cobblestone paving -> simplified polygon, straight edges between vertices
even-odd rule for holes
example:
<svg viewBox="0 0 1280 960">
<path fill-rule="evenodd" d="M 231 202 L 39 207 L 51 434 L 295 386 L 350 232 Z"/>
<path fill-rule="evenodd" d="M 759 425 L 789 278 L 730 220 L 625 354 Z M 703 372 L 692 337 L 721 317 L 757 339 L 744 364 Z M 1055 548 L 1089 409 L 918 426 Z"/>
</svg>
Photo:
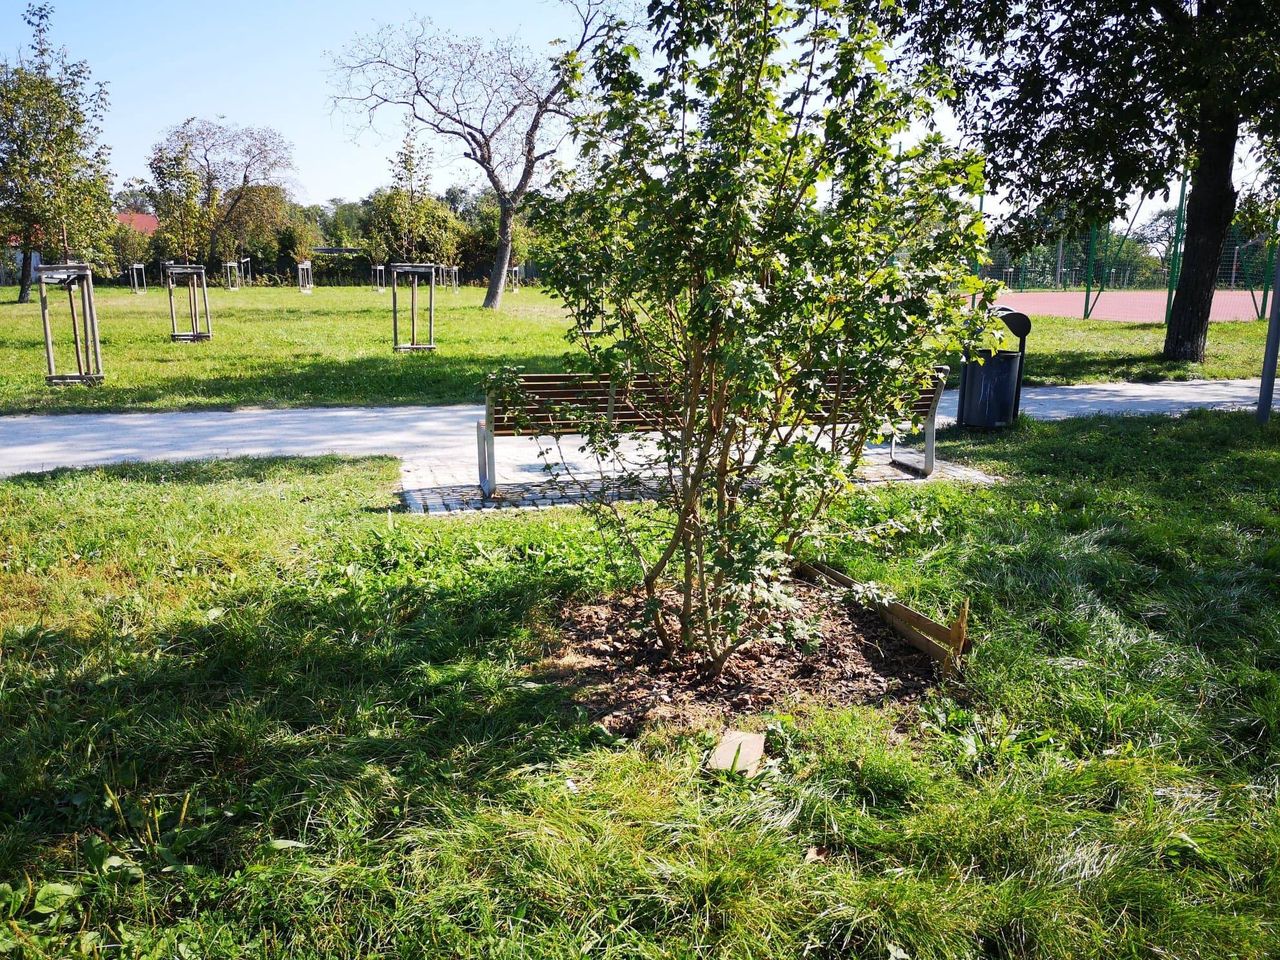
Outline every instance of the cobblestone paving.
<svg viewBox="0 0 1280 960">
<path fill-rule="evenodd" d="M 587 498 L 594 499 L 604 495 L 613 500 L 638 499 L 657 494 L 657 482 L 635 489 L 610 489 L 603 479 L 593 479 L 580 484 L 548 477 L 545 481 L 502 484 L 493 498 L 484 498 L 477 484 L 402 489 L 402 497 L 410 512 L 430 515 L 475 513 L 502 510 L 537 510 L 579 505 Z M 934 473 L 927 479 L 912 471 L 890 461 L 887 448 L 874 448 L 868 451 L 858 472 L 858 482 L 865 484 L 946 480 L 983 484 L 994 482 L 996 478 L 975 469 L 940 460 L 936 461 Z M 908 451 L 899 451 L 899 458 L 913 464 L 919 457 Z"/>
</svg>

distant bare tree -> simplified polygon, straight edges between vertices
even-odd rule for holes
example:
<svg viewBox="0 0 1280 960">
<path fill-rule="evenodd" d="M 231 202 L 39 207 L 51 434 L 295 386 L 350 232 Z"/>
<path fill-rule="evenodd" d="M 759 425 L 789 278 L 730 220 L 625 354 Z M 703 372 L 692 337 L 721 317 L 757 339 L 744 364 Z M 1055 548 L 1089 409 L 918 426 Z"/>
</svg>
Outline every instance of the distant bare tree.
<svg viewBox="0 0 1280 960">
<path fill-rule="evenodd" d="M 239 207 L 257 194 L 252 188 L 284 186 L 284 174 L 293 167 L 292 144 L 277 131 L 269 127 L 244 127 L 196 118 L 191 118 L 170 130 L 154 150 L 157 155 L 174 156 L 185 155 L 201 181 L 201 202 L 207 212 L 209 225 L 206 258 L 212 262 L 219 253 L 219 238 L 227 224 L 236 220 Z"/>
<path fill-rule="evenodd" d="M 500 306 L 510 259 L 516 214 L 545 162 L 554 156 L 567 133 L 567 86 L 580 65 L 581 55 L 602 39 L 612 20 L 606 13 L 606 0 L 568 0 L 578 19 L 574 37 L 558 43 L 556 56 L 541 56 L 514 40 L 459 37 L 437 30 L 430 20 L 421 18 L 356 39 L 335 61 L 339 90 L 336 102 L 365 108 L 371 118 L 385 108 L 406 110 L 420 123 L 440 136 L 461 141 L 464 157 L 478 164 L 496 194 L 500 212 L 498 240 L 484 306 L 495 310 Z"/>
</svg>

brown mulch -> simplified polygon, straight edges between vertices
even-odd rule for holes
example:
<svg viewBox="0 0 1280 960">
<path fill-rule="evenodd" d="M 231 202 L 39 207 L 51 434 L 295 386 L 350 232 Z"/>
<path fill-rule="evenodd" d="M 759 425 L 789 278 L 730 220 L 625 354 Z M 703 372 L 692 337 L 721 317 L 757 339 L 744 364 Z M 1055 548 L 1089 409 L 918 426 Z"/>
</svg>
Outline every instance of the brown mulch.
<svg viewBox="0 0 1280 960">
<path fill-rule="evenodd" d="M 934 661 L 893 634 L 876 614 L 823 587 L 796 581 L 791 588 L 803 605 L 790 626 L 777 624 L 731 656 L 719 678 L 708 678 L 697 659 L 687 655 L 665 660 L 644 614 L 642 592 L 620 593 L 595 603 L 577 605 L 563 611 L 560 627 L 562 646 L 542 663 L 541 676 L 574 686 L 577 700 L 591 717 L 613 732 L 625 735 L 658 722 L 680 725 L 699 725 L 737 715 L 805 701 L 829 705 L 874 704 L 915 700 L 935 681 Z"/>
</svg>

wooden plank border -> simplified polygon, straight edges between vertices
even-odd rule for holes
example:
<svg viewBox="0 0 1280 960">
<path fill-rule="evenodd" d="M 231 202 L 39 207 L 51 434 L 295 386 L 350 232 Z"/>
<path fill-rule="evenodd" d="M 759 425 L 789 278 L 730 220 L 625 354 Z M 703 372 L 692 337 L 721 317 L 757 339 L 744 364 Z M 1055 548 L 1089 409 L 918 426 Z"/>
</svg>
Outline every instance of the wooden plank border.
<svg viewBox="0 0 1280 960">
<path fill-rule="evenodd" d="M 958 676 L 970 645 L 968 630 L 969 601 L 966 597 L 961 603 L 957 618 L 950 625 L 940 623 L 897 601 L 874 604 L 874 608 L 889 627 L 901 638 L 939 663 L 944 677 L 950 679 Z M 846 574 L 822 562 L 796 564 L 796 572 L 807 579 L 827 582 L 848 589 L 863 586 Z"/>
</svg>

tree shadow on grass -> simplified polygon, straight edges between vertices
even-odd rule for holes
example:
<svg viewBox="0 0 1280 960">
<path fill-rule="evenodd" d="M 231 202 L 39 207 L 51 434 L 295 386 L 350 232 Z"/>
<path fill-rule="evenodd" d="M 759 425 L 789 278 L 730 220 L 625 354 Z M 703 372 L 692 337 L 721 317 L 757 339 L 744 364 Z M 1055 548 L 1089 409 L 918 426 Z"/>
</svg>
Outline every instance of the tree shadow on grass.
<svg viewBox="0 0 1280 960">
<path fill-rule="evenodd" d="M 30 649 L 40 669 L 18 674 L 0 711 L 0 878 L 82 866 L 79 845 L 91 836 L 103 837 L 152 877 L 174 867 L 221 872 L 242 868 L 274 841 L 318 844 L 372 840 L 393 823 L 404 828 L 512 790 L 517 770 L 550 763 L 605 740 L 556 686 L 533 683 L 518 669 L 537 608 L 578 588 L 576 578 L 529 571 L 461 579 L 452 587 L 414 575 L 402 556 L 382 570 L 331 570 L 309 581 L 241 591 L 211 618 L 183 620 L 136 644 L 126 637 L 77 638 L 48 630 L 10 639 L 10 649 Z"/>
</svg>

